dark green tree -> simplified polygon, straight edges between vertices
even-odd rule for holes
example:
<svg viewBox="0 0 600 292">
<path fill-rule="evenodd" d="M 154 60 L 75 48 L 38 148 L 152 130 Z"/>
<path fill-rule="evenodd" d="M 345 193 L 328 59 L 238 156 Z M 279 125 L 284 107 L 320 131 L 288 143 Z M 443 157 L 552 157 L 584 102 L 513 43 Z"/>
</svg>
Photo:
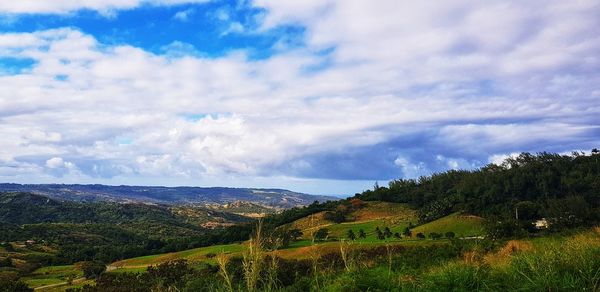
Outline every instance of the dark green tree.
<svg viewBox="0 0 600 292">
<path fill-rule="evenodd" d="M 356 238 L 356 236 L 352 229 L 349 229 L 347 232 L 347 237 L 351 240 L 355 240 Z"/>
<path fill-rule="evenodd" d="M 358 233 L 358 237 L 364 239 L 366 238 L 366 234 L 363 229 L 360 229 Z"/>
<path fill-rule="evenodd" d="M 402 234 L 403 235 L 407 237 L 411 237 L 412 236 L 412 232 L 409 227 L 405 227 Z"/>
<path fill-rule="evenodd" d="M 295 241 L 297 241 L 299 238 L 303 236 L 303 232 L 299 229 L 292 229 L 289 231 L 291 238 Z"/>
<path fill-rule="evenodd" d="M 106 266 L 104 263 L 97 261 L 84 261 L 82 262 L 76 263 L 75 266 L 82 271 L 85 278 L 90 279 L 95 279 L 99 277 L 105 270 L 106 272 Z"/>
<path fill-rule="evenodd" d="M 392 236 L 393 234 L 390 229 L 389 227 L 385 227 L 383 233 L 386 238 L 388 238 Z"/>
<path fill-rule="evenodd" d="M 325 240 L 328 236 L 329 234 L 329 230 L 326 228 L 319 228 L 314 234 L 314 238 L 319 241 Z"/>
</svg>

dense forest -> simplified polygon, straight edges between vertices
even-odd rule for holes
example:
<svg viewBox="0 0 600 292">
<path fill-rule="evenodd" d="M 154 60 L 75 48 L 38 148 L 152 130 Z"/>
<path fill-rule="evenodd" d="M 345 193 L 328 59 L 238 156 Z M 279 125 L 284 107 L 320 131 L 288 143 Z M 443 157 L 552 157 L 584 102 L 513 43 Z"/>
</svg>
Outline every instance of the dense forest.
<svg viewBox="0 0 600 292">
<path fill-rule="evenodd" d="M 378 187 L 356 195 L 359 199 L 407 203 L 419 209 L 420 222 L 427 222 L 456 211 L 461 211 L 500 221 L 516 220 L 525 221 L 547 218 L 555 228 L 594 224 L 600 220 L 600 152 L 595 148 L 590 155 L 575 152 L 570 155 L 561 155 L 542 152 L 536 155 L 523 153 L 516 157 L 506 159 L 501 165 L 491 164 L 473 171 L 459 170 L 452 170 L 417 179 L 399 179 L 390 182 L 388 187 Z"/>
</svg>

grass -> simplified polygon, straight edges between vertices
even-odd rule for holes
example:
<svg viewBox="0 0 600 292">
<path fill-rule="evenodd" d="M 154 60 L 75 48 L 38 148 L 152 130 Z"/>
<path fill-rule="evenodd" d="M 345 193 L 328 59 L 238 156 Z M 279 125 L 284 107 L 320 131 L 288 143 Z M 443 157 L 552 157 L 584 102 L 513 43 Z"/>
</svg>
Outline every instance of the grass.
<svg viewBox="0 0 600 292">
<path fill-rule="evenodd" d="M 69 278 L 73 279 L 81 277 L 82 275 L 81 271 L 77 270 L 73 265 L 64 265 L 62 266 L 50 266 L 37 269 L 26 277 L 23 278 L 24 281 L 29 287 L 34 288 L 38 287 L 66 282 Z"/>
<path fill-rule="evenodd" d="M 538 239 L 532 240 L 511 240 L 499 248 L 491 251 L 473 249 L 460 256 L 443 257 L 443 253 L 434 253 L 435 249 L 426 250 L 426 254 L 421 254 L 415 258 L 410 254 L 399 254 L 390 273 L 388 263 L 381 261 L 376 265 L 368 268 L 330 273 L 321 290 L 326 291 L 479 291 L 600 291 L 600 237 L 600 229 L 577 234 L 573 236 L 555 236 L 546 241 Z M 410 257 L 414 263 L 406 265 Z M 413 265 L 412 269 L 407 267 Z"/>
<path fill-rule="evenodd" d="M 411 222 L 415 224 L 418 220 L 415 210 L 404 204 L 384 202 L 366 202 L 366 205 L 362 208 L 349 214 L 347 218 L 350 222 L 339 223 L 335 223 L 328 221 L 323 218 L 325 212 L 320 212 L 295 221 L 286 226 L 289 228 L 299 228 L 304 234 L 303 239 L 312 239 L 312 234 L 320 228 L 327 228 L 330 232 L 330 237 L 341 238 L 345 238 L 349 229 L 353 230 L 356 235 L 361 228 L 367 234 L 367 238 L 359 240 L 362 241 L 378 241 L 375 234 L 375 228 L 378 227 L 383 230 L 384 227 L 389 227 L 392 232 L 397 232 L 401 233 L 406 226 Z"/>
<path fill-rule="evenodd" d="M 116 262 L 110 265 L 119 268 L 141 268 L 177 259 L 185 259 L 191 262 L 197 262 L 201 261 L 210 262 L 214 262 L 214 259 L 208 258 L 207 254 L 215 254 L 223 252 L 226 253 L 238 253 L 244 250 L 244 246 L 240 244 L 229 244 L 225 245 L 217 245 L 187 250 L 179 252 L 145 256 L 123 260 Z"/>
<path fill-rule="evenodd" d="M 412 231 L 414 237 L 418 233 L 422 233 L 428 236 L 432 231 L 443 235 L 447 232 L 454 232 L 457 237 L 462 237 L 479 236 L 484 234 L 483 221 L 481 217 L 466 215 L 462 215 L 459 213 L 454 213 L 443 218 L 415 227 Z"/>
</svg>

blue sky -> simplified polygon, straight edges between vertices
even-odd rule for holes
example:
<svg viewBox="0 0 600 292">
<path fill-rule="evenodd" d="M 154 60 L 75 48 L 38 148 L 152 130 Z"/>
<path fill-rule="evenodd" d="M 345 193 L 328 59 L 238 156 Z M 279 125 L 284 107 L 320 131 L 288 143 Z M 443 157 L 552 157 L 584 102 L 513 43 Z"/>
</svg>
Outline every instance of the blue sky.
<svg viewBox="0 0 600 292">
<path fill-rule="evenodd" d="M 81 183 L 277 187 L 322 194 L 352 194 L 395 178 L 412 178 L 450 169 L 473 169 L 523 151 L 569 152 L 600 147 L 600 19 L 600 5 L 595 1 L 439 1 L 408 2 L 388 0 L 374 1 L 288 1 L 266 0 L 246 1 L 170 0 L 25 0 L 0 3 L 0 172 L 1 181 L 28 183 Z"/>
</svg>

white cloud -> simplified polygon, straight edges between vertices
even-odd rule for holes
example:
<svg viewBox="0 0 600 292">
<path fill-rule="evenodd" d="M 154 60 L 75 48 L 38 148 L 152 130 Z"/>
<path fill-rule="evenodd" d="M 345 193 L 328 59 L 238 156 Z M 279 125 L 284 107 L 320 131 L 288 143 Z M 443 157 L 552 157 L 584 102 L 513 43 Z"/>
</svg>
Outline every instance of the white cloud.
<svg viewBox="0 0 600 292">
<path fill-rule="evenodd" d="M 191 8 L 188 9 L 176 12 L 173 17 L 173 18 L 180 21 L 188 21 L 189 17 L 195 13 L 195 9 Z"/>
<path fill-rule="evenodd" d="M 515 158 L 520 155 L 518 154 L 520 153 L 513 152 L 515 153 L 505 154 L 496 154 L 492 155 L 488 158 L 488 162 L 491 163 L 498 165 L 502 165 L 505 160 L 509 158 Z"/>
<path fill-rule="evenodd" d="M 0 176 L 22 176 L 23 168 L 40 177 L 55 157 L 74 164 L 86 175 L 103 177 L 165 177 L 193 181 L 203 177 L 223 178 L 289 175 L 277 173 L 279 165 L 321 153 L 337 153 L 388 142 L 407 140 L 404 147 L 442 155 L 440 163 L 452 169 L 472 166 L 477 155 L 484 161 L 494 154 L 539 150 L 545 147 L 588 147 L 597 143 L 600 91 L 598 18 L 598 7 L 584 0 L 566 6 L 562 1 L 492 2 L 461 1 L 412 3 L 393 1 L 343 1 L 257 1 L 253 3 L 266 9 L 263 30 L 289 22 L 306 27 L 306 47 L 283 51 L 262 60 L 250 60 L 242 50 L 216 58 L 203 57 L 183 42 L 173 43 L 161 56 L 132 46 L 103 44 L 91 36 L 74 29 L 0 34 L 0 57 L 33 58 L 36 62 L 29 71 L 0 77 L 0 136 Z M 140 1 L 112 1 L 57 1 L 53 4 L 30 1 L 14 1 L 0 4 L 0 11 L 63 12 L 84 8 L 99 10 L 140 5 Z M 398 166 L 409 177 L 427 174 L 430 167 L 406 152 L 387 161 Z M 130 143 L 119 143 L 115 137 L 129 137 Z M 314 53 L 332 47 L 331 54 Z M 174 4 L 154 1 L 145 3 L 160 5 Z M 425 137 L 411 145 L 411 139 Z"/>
<path fill-rule="evenodd" d="M 46 161 L 46 167 L 54 169 L 56 168 L 60 168 L 65 166 L 65 163 L 62 158 L 58 157 L 54 157 L 49 159 Z"/>
</svg>

